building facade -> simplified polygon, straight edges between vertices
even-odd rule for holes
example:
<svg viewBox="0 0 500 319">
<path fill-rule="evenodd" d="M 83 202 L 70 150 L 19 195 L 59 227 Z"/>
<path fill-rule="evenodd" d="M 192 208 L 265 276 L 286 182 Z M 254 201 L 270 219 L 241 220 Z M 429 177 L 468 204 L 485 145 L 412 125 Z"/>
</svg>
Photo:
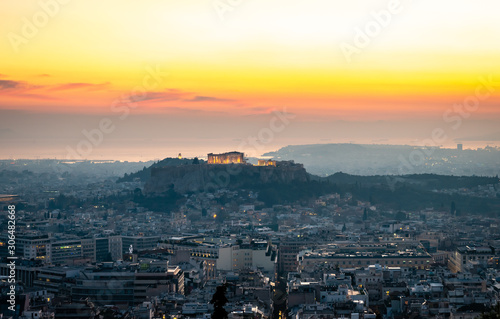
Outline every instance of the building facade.
<svg viewBox="0 0 500 319">
<path fill-rule="evenodd" d="M 217 261 L 217 270 L 236 271 L 246 268 L 259 269 L 268 274 L 271 278 L 274 276 L 276 265 L 276 251 L 272 249 L 268 242 L 264 241 L 254 241 L 250 243 L 238 245 L 227 245 L 219 248 L 219 257 Z"/>
<path fill-rule="evenodd" d="M 487 265 L 489 260 L 496 256 L 493 251 L 490 247 L 472 247 L 466 246 L 464 247 L 459 247 L 453 252 L 449 258 L 448 263 L 448 267 L 453 273 L 462 272 L 466 270 L 474 267 L 474 265 L 480 265 L 484 266 Z"/>
<path fill-rule="evenodd" d="M 382 266 L 393 267 L 427 269 L 433 262 L 432 256 L 427 253 L 406 252 L 382 254 L 372 254 L 368 253 L 364 254 L 345 254 L 325 253 L 301 252 L 298 256 L 298 269 L 301 270 L 307 269 L 317 264 L 330 265 L 334 267 L 345 268 L 367 267 L 368 265 L 378 264 Z"/>
<path fill-rule="evenodd" d="M 245 163 L 244 154 L 244 153 L 233 151 L 234 152 L 230 152 L 218 154 L 209 153 L 208 156 L 208 164 L 240 164 Z"/>
<path fill-rule="evenodd" d="M 112 241 L 112 246 L 109 247 L 116 247 L 111 250 L 113 250 L 121 244 L 122 253 L 124 254 L 128 253 L 131 247 L 135 251 L 139 251 L 153 249 L 158 246 L 158 241 L 160 240 L 160 236 L 121 236 L 121 243 L 116 242 Z"/>
<path fill-rule="evenodd" d="M 273 166 L 275 167 L 277 163 L 275 160 L 258 160 L 258 162 L 257 166 Z"/>
</svg>

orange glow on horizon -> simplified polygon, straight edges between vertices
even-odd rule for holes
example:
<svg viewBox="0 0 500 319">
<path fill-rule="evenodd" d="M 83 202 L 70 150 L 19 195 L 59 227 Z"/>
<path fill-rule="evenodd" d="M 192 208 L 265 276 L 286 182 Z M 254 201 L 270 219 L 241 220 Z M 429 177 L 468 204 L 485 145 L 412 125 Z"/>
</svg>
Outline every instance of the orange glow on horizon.
<svg viewBox="0 0 500 319">
<path fill-rule="evenodd" d="M 0 61 L 0 111 L 13 110 L 47 113 L 103 114 L 113 112 L 113 106 L 128 102 L 131 110 L 137 114 L 190 114 L 196 112 L 215 117 L 221 114 L 239 116 L 266 114 L 277 108 L 284 108 L 309 120 L 322 120 L 326 117 L 342 119 L 423 118 L 440 117 L 446 110 L 474 93 L 482 78 L 492 77 L 497 84 L 500 80 L 500 43 L 494 40 L 500 38 L 500 25 L 495 21 L 500 4 L 490 0 L 481 6 L 448 0 L 437 3 L 405 4 L 401 13 L 348 62 L 339 47 L 342 42 L 352 43 L 356 28 L 362 28 L 371 19 L 370 12 L 387 8 L 387 1 L 356 1 L 352 3 L 318 0 L 308 3 L 289 3 L 283 0 L 270 3 L 259 0 L 236 7 L 222 21 L 212 5 L 193 0 L 178 1 L 151 1 L 147 4 L 112 0 L 105 3 L 90 0 L 59 5 L 58 9 L 42 26 L 34 27 L 32 38 L 25 35 L 35 15 L 44 12 L 38 1 L 4 2 L 0 11 L 0 24 L 8 35 L 0 44 L 3 57 Z M 476 111 L 477 116 L 500 118 L 498 88 Z M 147 68 L 158 68 L 166 75 L 155 84 L 152 77 Z M 154 84 L 152 89 L 144 89 L 144 83 Z M 476 15 L 470 16 L 470 9 L 475 9 Z M 136 97 L 137 88 L 144 93 Z M 427 21 L 422 23 L 424 13 Z"/>
</svg>

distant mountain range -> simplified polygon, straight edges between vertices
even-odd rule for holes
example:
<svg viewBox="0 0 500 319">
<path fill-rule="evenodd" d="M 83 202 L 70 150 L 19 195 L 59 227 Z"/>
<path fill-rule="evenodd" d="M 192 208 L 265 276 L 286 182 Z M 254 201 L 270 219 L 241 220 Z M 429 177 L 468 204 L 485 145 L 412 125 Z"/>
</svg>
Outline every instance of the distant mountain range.
<svg viewBox="0 0 500 319">
<path fill-rule="evenodd" d="M 341 172 L 358 175 L 385 175 L 430 174 L 469 176 L 475 175 L 490 176 L 497 176 L 500 172 L 500 148 L 488 148 L 477 150 L 468 150 L 448 149 L 436 147 L 420 147 L 405 145 L 373 145 L 351 144 L 313 144 L 311 145 L 292 145 L 284 147 L 274 152 L 263 154 L 277 160 L 293 160 L 298 163 L 302 163 L 309 173 L 321 176 L 327 176 L 337 172 Z"/>
</svg>

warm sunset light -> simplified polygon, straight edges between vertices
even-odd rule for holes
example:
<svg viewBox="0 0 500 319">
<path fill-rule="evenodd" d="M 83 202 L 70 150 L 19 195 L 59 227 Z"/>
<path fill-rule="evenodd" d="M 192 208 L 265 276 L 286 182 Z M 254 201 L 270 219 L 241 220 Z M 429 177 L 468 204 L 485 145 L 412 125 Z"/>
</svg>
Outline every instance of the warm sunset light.
<svg viewBox="0 0 500 319">
<path fill-rule="evenodd" d="M 464 112 L 458 105 L 478 90 L 485 96 L 467 117 L 472 122 L 458 130 L 449 131 L 453 138 L 497 134 L 496 123 L 500 118 L 500 62 L 500 25 L 497 21 L 500 4 L 493 0 L 477 3 L 466 1 L 353 1 L 349 2 L 318 0 L 305 2 L 277 0 L 271 1 L 149 1 L 145 2 L 43 0 L 39 1 L 5 1 L 1 4 L 0 21 L 4 35 L 0 45 L 0 86 L 1 138 L 10 140 L 0 154 L 4 157 L 30 155 L 24 151 L 18 154 L 20 143 L 27 147 L 26 140 L 35 139 L 53 150 L 46 155 L 59 157 L 82 136 L 82 131 L 98 127 L 103 115 L 111 118 L 108 146 L 116 147 L 126 139 L 183 138 L 194 140 L 228 137 L 242 139 L 252 133 L 250 127 L 267 120 L 273 110 L 283 110 L 296 116 L 294 133 L 286 132 L 273 141 L 273 147 L 285 143 L 285 139 L 299 136 L 310 142 L 318 142 L 322 138 L 368 142 L 373 138 L 395 140 L 401 138 L 420 139 L 428 135 L 428 130 L 418 129 L 412 134 L 404 133 L 406 120 L 417 126 L 432 122 L 447 123 L 445 113 L 450 109 L 449 119 Z M 365 122 L 366 134 L 355 133 L 351 139 L 329 131 L 335 121 Z M 230 127 L 239 128 L 239 133 L 230 137 L 220 128 L 219 121 Z M 179 123 L 190 129 L 189 133 L 179 131 Z M 377 121 L 386 121 L 386 129 L 377 125 Z M 97 146 L 92 154 L 101 154 Z M 185 154 L 199 154 L 194 149 Z"/>
</svg>

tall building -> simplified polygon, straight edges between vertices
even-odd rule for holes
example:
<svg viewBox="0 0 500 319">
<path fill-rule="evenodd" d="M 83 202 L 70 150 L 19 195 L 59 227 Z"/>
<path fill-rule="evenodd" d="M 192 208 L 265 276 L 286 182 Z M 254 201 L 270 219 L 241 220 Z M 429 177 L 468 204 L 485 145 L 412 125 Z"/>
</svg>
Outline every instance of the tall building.
<svg viewBox="0 0 500 319">
<path fill-rule="evenodd" d="M 208 164 L 231 164 L 235 163 L 238 164 L 245 163 L 244 154 L 244 153 L 233 151 L 234 152 L 230 152 L 218 154 L 209 153 L 208 156 Z"/>
<path fill-rule="evenodd" d="M 107 304 L 127 306 L 131 306 L 146 301 L 148 297 L 157 296 L 163 293 L 173 293 L 184 294 L 184 272 L 177 266 L 169 266 L 167 261 L 157 261 L 152 263 L 121 265 L 105 262 L 93 269 L 86 269 L 80 272 L 80 276 L 76 279 L 76 283 L 71 289 L 71 297 L 73 302 L 77 302 L 86 298 L 99 304 Z"/>
<path fill-rule="evenodd" d="M 113 261 L 121 260 L 123 257 L 122 236 L 107 236 L 103 237 L 96 237 L 86 238 L 82 239 L 82 249 L 84 258 L 89 258 L 92 262 Z"/>
<path fill-rule="evenodd" d="M 475 264 L 486 266 L 491 259 L 495 257 L 493 249 L 489 247 L 472 247 L 467 246 L 456 248 L 455 252 L 450 256 L 448 263 L 448 267 L 453 273 L 462 272 L 469 269 L 473 268 Z"/>
<path fill-rule="evenodd" d="M 121 236 L 121 248 L 123 254 L 128 253 L 131 247 L 134 251 L 138 251 L 152 249 L 156 248 L 159 240 L 160 240 L 160 236 Z"/>
<path fill-rule="evenodd" d="M 272 277 L 274 276 L 276 264 L 276 250 L 266 241 L 253 241 L 250 243 L 246 243 L 238 245 L 226 245 L 219 248 L 219 257 L 217 261 L 217 270 L 236 271 L 246 268 L 260 269 Z"/>
<path fill-rule="evenodd" d="M 63 238 L 58 238 L 51 242 L 51 251 L 50 260 L 52 264 L 66 263 L 70 260 L 74 259 L 83 258 L 81 239 L 77 237 L 65 237 Z"/>
<path fill-rule="evenodd" d="M 165 292 L 170 292 L 184 295 L 184 272 L 177 266 L 169 266 L 167 261 L 158 261 L 154 263 L 146 264 L 135 272 L 134 287 L 134 303 L 136 304 L 144 302 L 150 297 L 157 296 Z"/>
<path fill-rule="evenodd" d="M 32 259 L 41 260 L 45 262 L 50 262 L 51 246 L 51 238 L 47 235 L 27 235 L 21 236 L 17 239 L 16 253 L 27 259 Z"/>
<path fill-rule="evenodd" d="M 70 260 L 78 259 L 83 257 L 82 250 L 82 241 L 78 236 L 65 235 L 61 236 L 59 235 L 55 236 L 31 234 L 22 234 L 16 240 L 16 255 L 29 260 L 39 260 L 45 263 L 50 264 L 64 263 Z M 6 251 L 7 243 L 6 237 L 0 238 L 0 248 L 4 248 Z M 0 250 L 0 255 L 5 255 L 5 251 Z"/>
<path fill-rule="evenodd" d="M 203 262 L 204 271 L 204 275 L 206 279 L 215 279 L 217 274 L 217 263 L 219 256 L 219 246 L 212 244 L 206 244 L 189 242 L 187 243 L 174 243 L 162 244 L 162 247 L 166 249 L 170 253 L 174 255 L 181 251 L 187 251 L 189 254 L 191 259 L 197 262 Z"/>
<path fill-rule="evenodd" d="M 76 285 L 71 288 L 71 296 L 73 303 L 88 298 L 92 301 L 101 304 L 126 305 L 133 305 L 135 272 L 128 270 L 117 270 L 112 267 L 105 265 L 100 269 L 82 271 L 76 282 Z"/>
<path fill-rule="evenodd" d="M 44 267 L 35 268 L 37 273 L 35 278 L 33 281 L 33 286 L 42 289 L 46 290 L 51 293 L 62 295 L 65 288 L 64 287 L 69 278 L 74 279 L 78 277 L 81 268 L 77 267 L 60 267 L 46 266 Z"/>
<path fill-rule="evenodd" d="M 297 271 L 298 264 L 297 256 L 299 252 L 306 248 L 314 246 L 311 241 L 297 240 L 291 239 L 287 239 L 279 243 L 278 256 L 278 270 L 286 272 L 293 272 Z"/>
</svg>

